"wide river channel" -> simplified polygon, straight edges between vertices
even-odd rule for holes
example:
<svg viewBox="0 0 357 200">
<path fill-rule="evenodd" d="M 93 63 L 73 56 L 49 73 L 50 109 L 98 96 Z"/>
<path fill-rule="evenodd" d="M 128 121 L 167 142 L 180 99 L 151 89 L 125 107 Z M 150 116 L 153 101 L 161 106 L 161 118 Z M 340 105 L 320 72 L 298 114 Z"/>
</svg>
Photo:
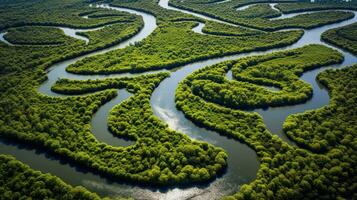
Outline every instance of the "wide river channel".
<svg viewBox="0 0 357 200">
<path fill-rule="evenodd" d="M 34 169 L 53 174 L 73 185 L 81 185 L 102 196 L 128 196 L 138 199 L 218 199 L 223 196 L 232 194 L 238 191 L 241 185 L 248 183 L 255 179 L 259 166 L 259 162 L 254 151 L 246 145 L 232 139 L 222 136 L 215 132 L 198 127 L 184 117 L 183 113 L 176 109 L 174 99 L 178 83 L 191 73 L 201 68 L 225 61 L 248 56 L 258 55 L 297 48 L 310 44 L 324 44 L 341 52 L 345 58 L 343 63 L 309 71 L 302 75 L 300 78 L 313 86 L 313 97 L 305 103 L 296 105 L 253 110 L 262 116 L 267 127 L 272 133 L 276 134 L 286 142 L 295 146 L 294 142 L 288 139 L 282 131 L 282 124 L 288 115 L 322 107 L 329 103 L 328 91 L 316 82 L 317 74 L 329 68 L 341 68 L 357 63 L 357 57 L 343 50 L 320 41 L 321 34 L 327 30 L 357 22 L 356 11 L 349 11 L 355 14 L 354 18 L 341 22 L 323 26 L 309 30 L 305 30 L 303 37 L 295 44 L 282 48 L 277 48 L 264 51 L 257 51 L 222 57 L 209 59 L 184 65 L 179 68 L 170 71 L 171 75 L 162 82 L 155 90 L 151 98 L 151 104 L 154 114 L 176 131 L 186 134 L 193 139 L 205 141 L 225 149 L 229 155 L 228 162 L 228 168 L 224 174 L 208 184 L 192 186 L 185 188 L 176 187 L 164 188 L 156 188 L 132 185 L 115 180 L 111 180 L 67 162 L 34 147 L 15 143 L 0 139 L 0 154 L 7 154 L 12 155 Z M 65 78 L 81 80 L 111 78 L 127 76 L 137 76 L 141 74 L 83 75 L 72 74 L 65 71 L 66 67 L 86 57 L 105 53 L 109 51 L 126 47 L 149 36 L 157 28 L 156 18 L 150 14 L 135 10 L 104 5 L 98 5 L 103 8 L 118 10 L 142 16 L 144 22 L 144 26 L 141 31 L 130 39 L 106 49 L 87 54 L 76 58 L 57 63 L 50 67 L 48 71 L 48 80 L 41 85 L 39 92 L 46 95 L 62 98 L 68 97 L 52 92 L 51 87 L 58 79 Z M 114 136 L 107 129 L 107 120 L 108 114 L 113 107 L 128 98 L 131 94 L 121 89 L 118 96 L 101 107 L 93 117 L 92 122 L 92 132 L 98 140 L 114 146 L 127 146 L 134 143 Z M 204 19 L 226 23 L 203 15 L 180 9 L 168 5 L 168 0 L 160 0 L 159 5 L 164 8 L 191 14 Z M 204 24 L 200 23 L 192 30 L 197 34 L 202 34 Z M 0 41 L 6 42 L 2 36 L 7 33 L 1 33 Z M 159 71 L 153 71 L 145 73 L 156 73 Z M 67 32 L 74 32 L 68 28 Z"/>
</svg>

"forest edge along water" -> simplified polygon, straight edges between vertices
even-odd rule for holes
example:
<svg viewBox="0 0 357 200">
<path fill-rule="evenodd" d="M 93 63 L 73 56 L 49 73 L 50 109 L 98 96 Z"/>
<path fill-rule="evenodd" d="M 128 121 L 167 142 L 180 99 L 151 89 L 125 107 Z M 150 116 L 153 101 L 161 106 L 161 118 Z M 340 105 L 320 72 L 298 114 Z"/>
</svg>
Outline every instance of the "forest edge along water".
<svg viewBox="0 0 357 200">
<path fill-rule="evenodd" d="M 277 135 L 290 144 L 295 145 L 292 141 L 288 139 L 281 129 L 284 121 L 288 115 L 322 107 L 330 102 L 327 90 L 319 85 L 315 79 L 318 73 L 332 67 L 336 68 L 350 65 L 357 62 L 357 58 L 348 52 L 327 44 L 320 40 L 321 34 L 327 30 L 347 25 L 357 21 L 356 12 L 354 18 L 341 22 L 323 26 L 309 30 L 305 30 L 303 37 L 296 43 L 286 47 L 240 54 L 209 59 L 184 65 L 169 75 L 155 90 L 151 97 L 151 106 L 155 115 L 168 124 L 170 128 L 188 135 L 193 139 L 206 141 L 216 146 L 224 148 L 228 154 L 228 167 L 225 173 L 211 183 L 184 188 L 175 187 L 169 188 L 158 188 L 139 186 L 118 182 L 100 176 L 94 173 L 62 160 L 33 147 L 1 140 L 0 153 L 13 155 L 18 159 L 36 169 L 56 175 L 72 185 L 82 185 L 92 191 L 104 196 L 128 196 L 138 199 L 208 199 L 217 199 L 221 197 L 238 191 L 241 185 L 250 182 L 255 178 L 259 165 L 255 152 L 246 145 L 232 139 L 222 136 L 215 132 L 200 128 L 184 117 L 183 113 L 177 110 L 175 104 L 175 91 L 179 82 L 191 73 L 201 68 L 225 61 L 232 60 L 248 56 L 261 55 L 278 51 L 294 49 L 310 44 L 322 44 L 338 50 L 345 56 L 343 63 L 308 71 L 302 75 L 301 79 L 309 83 L 313 88 L 313 97 L 305 103 L 296 105 L 254 110 L 250 112 L 257 112 L 262 116 L 267 127 L 272 133 Z M 100 7 L 127 12 L 141 16 L 144 22 L 144 26 L 141 31 L 130 39 L 106 49 L 54 64 L 48 71 L 48 80 L 39 88 L 39 92 L 45 95 L 61 97 L 67 97 L 51 91 L 51 86 L 60 78 L 66 78 L 79 80 L 111 78 L 136 75 L 127 73 L 106 75 L 79 75 L 66 72 L 65 68 L 83 58 L 100 54 L 117 49 L 126 47 L 149 36 L 157 28 L 155 16 L 144 12 L 125 8 L 120 8 L 107 5 L 100 5 Z M 92 122 L 92 131 L 98 140 L 114 146 L 125 146 L 133 144 L 134 142 L 115 137 L 106 129 L 108 112 L 116 105 L 130 96 L 128 92 L 120 90 L 117 97 L 101 107 L 93 117 Z M 171 7 L 166 0 L 160 0 L 159 5 L 167 9 L 171 9 L 201 17 L 208 21 L 213 19 L 192 12 Z M 195 32 L 201 34 L 205 24 L 201 24 Z M 226 23 L 214 18 L 215 22 Z M 146 73 L 157 73 L 157 71 Z"/>
</svg>

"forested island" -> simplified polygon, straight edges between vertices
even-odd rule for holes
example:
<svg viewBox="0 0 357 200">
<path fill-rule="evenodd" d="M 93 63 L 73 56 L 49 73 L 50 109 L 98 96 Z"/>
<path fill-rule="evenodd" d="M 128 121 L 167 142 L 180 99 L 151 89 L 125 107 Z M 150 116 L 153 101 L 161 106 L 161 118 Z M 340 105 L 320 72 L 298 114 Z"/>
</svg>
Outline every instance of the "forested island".
<svg viewBox="0 0 357 200">
<path fill-rule="evenodd" d="M 357 199 L 357 109 L 357 3 L 353 1 L 317 0 L 312 2 L 303 0 L 89 0 L 0 0 L 0 199 L 178 199 L 350 199 Z"/>
</svg>

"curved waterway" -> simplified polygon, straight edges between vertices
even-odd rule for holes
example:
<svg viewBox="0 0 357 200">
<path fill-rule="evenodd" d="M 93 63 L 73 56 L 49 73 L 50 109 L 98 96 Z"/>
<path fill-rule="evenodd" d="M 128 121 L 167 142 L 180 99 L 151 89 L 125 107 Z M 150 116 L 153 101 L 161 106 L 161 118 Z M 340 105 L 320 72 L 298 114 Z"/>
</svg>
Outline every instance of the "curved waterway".
<svg viewBox="0 0 357 200">
<path fill-rule="evenodd" d="M 53 26 L 47 25 L 44 27 L 51 27 L 61 29 L 65 35 L 76 39 L 84 41 L 87 45 L 89 43 L 89 39 L 87 37 L 77 34 L 80 33 L 94 31 L 102 29 L 106 27 L 111 25 L 108 25 L 96 28 L 81 29 L 77 29 L 68 27 L 58 26 Z M 13 46 L 25 46 L 23 45 L 14 44 L 6 40 L 4 37 L 8 32 L 1 32 L 0 35 L 0 41 L 2 41 L 8 45 Z M 35 45 L 38 46 L 50 46 L 48 45 Z M 40 26 L 31 26 L 34 27 L 42 27 Z"/>
<path fill-rule="evenodd" d="M 198 127 L 184 117 L 183 113 L 176 109 L 174 99 L 175 93 L 178 83 L 191 73 L 201 68 L 224 61 L 248 56 L 261 55 L 277 51 L 297 48 L 310 44 L 326 44 L 320 41 L 320 34 L 329 29 L 343 26 L 357 21 L 356 15 L 353 19 L 342 22 L 324 26 L 310 30 L 305 30 L 304 36 L 296 43 L 287 47 L 228 56 L 187 64 L 172 72 L 170 77 L 164 80 L 154 92 L 151 98 L 151 104 L 154 114 L 169 125 L 173 129 L 186 134 L 194 139 L 206 141 L 214 145 L 224 148 L 229 153 L 227 172 L 209 184 L 195 186 L 187 188 L 154 188 L 138 186 L 107 179 L 70 163 L 65 162 L 40 150 L 21 144 L 11 143 L 5 140 L 0 140 L 0 153 L 13 155 L 18 159 L 35 169 L 54 174 L 72 185 L 82 185 L 92 191 L 104 196 L 130 196 L 136 199 L 218 199 L 223 196 L 237 192 L 242 184 L 250 182 L 255 178 L 259 165 L 255 152 L 246 145 L 232 139 L 222 136 L 215 132 Z M 48 80 L 39 88 L 39 92 L 45 95 L 62 97 L 66 96 L 51 91 L 51 86 L 60 78 L 65 78 L 81 80 L 93 79 L 114 78 L 124 76 L 133 76 L 131 74 L 93 75 L 80 75 L 67 73 L 64 68 L 86 57 L 105 53 L 109 51 L 125 47 L 135 42 L 140 41 L 150 35 L 156 29 L 156 21 L 155 17 L 147 13 L 134 10 L 101 5 L 103 8 L 119 10 L 142 16 L 144 21 L 144 27 L 139 33 L 128 40 L 109 48 L 55 64 L 48 70 Z M 286 142 L 293 144 L 281 131 L 282 124 L 287 116 L 294 113 L 299 113 L 307 110 L 319 108 L 329 103 L 328 92 L 317 83 L 315 79 L 317 74 L 327 67 L 310 71 L 303 74 L 301 79 L 311 84 L 314 91 L 313 97 L 307 103 L 298 105 L 254 110 L 262 116 L 267 127 L 273 134 L 277 134 Z M 107 117 L 112 107 L 132 95 L 124 90 L 119 90 L 119 95 L 101 107 L 93 117 L 92 122 L 92 131 L 98 140 L 114 146 L 126 146 L 134 143 L 113 136 L 107 129 Z M 351 65 L 357 62 L 357 58 L 351 54 L 328 44 L 332 48 L 339 50 L 345 57 L 344 63 L 328 67 L 339 67 Z M 165 8 L 187 13 L 209 20 L 211 19 L 201 15 L 169 6 L 167 0 L 161 0 L 159 5 Z M 194 31 L 200 35 L 205 24 L 199 24 Z M 226 23 L 219 20 L 214 19 L 215 22 Z"/>
<path fill-rule="evenodd" d="M 247 4 L 247 5 L 237 7 L 236 10 L 238 11 L 242 11 L 247 9 L 253 6 L 261 4 L 268 4 L 265 2 L 266 3 L 262 2 L 258 2 L 258 3 Z M 279 12 L 279 13 L 281 12 L 278 8 L 274 7 L 279 3 L 269 3 L 269 5 L 271 8 L 272 9 Z M 302 13 L 295 13 L 296 15 L 300 15 Z M 285 17 L 288 18 L 289 18 L 289 16 Z"/>
</svg>

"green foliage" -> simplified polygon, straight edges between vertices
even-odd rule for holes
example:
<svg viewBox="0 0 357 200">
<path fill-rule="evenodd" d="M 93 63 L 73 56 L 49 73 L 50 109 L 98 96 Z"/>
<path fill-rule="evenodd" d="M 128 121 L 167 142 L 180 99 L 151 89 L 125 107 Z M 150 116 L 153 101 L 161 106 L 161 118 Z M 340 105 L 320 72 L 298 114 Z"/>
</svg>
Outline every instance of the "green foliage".
<svg viewBox="0 0 357 200">
<path fill-rule="evenodd" d="M 143 25 L 142 19 L 138 16 L 132 15 L 127 13 L 114 11 L 109 11 L 109 13 L 117 13 L 119 16 L 111 17 L 101 17 L 85 19 L 81 16 L 89 12 L 93 14 L 108 11 L 104 9 L 93 8 L 84 3 L 77 0 L 69 0 L 64 2 L 46 0 L 41 2 L 35 1 L 28 1 L 20 3 L 16 1 L 7 2 L 0 5 L 0 29 L 15 26 L 30 26 L 24 28 L 28 32 L 37 30 L 36 42 L 55 42 L 54 38 L 48 41 L 49 33 L 44 32 L 52 28 L 44 27 L 41 31 L 29 25 L 40 25 L 63 26 L 81 28 L 101 27 L 106 24 L 112 24 L 100 30 L 82 33 L 82 35 L 87 36 L 90 42 L 87 46 L 83 41 L 67 37 L 63 45 L 55 46 L 9 46 L 0 41 L 0 74 L 7 74 L 13 72 L 19 72 L 25 69 L 33 69 L 39 66 L 50 66 L 53 62 L 67 58 L 78 56 L 84 53 L 93 51 L 107 47 L 124 40 L 138 32 Z M 23 37 L 17 34 L 16 38 Z M 26 38 L 27 42 L 30 39 Z"/>
<path fill-rule="evenodd" d="M 216 4 L 198 3 L 187 1 L 174 0 L 169 2 L 173 6 L 200 13 L 219 19 L 233 23 L 263 30 L 270 31 L 279 30 L 287 28 L 305 28 L 307 29 L 323 25 L 341 21 L 352 18 L 354 15 L 350 12 L 334 11 L 305 14 L 300 15 L 290 18 L 274 20 L 266 19 L 275 16 L 279 16 L 279 13 L 266 4 L 261 4 L 252 6 L 244 10 L 237 11 L 236 8 L 241 6 L 260 1 L 232 1 L 217 5 Z"/>
<path fill-rule="evenodd" d="M 137 33 L 143 24 L 139 17 L 119 12 L 87 7 L 86 1 L 72 0 L 60 1 L 48 0 L 42 1 L 2 0 L 0 6 L 0 30 L 15 26 L 46 25 L 59 25 L 83 28 L 98 27 L 107 24 L 112 25 L 100 30 L 84 33 L 90 40 L 89 44 L 67 37 L 62 45 L 49 47 L 10 47 L 0 42 L 0 136 L 18 140 L 40 146 L 77 164 L 126 181 L 164 185 L 202 182 L 214 178 L 227 164 L 227 154 L 221 149 L 204 142 L 194 141 L 182 134 L 171 130 L 154 116 L 150 107 L 150 97 L 155 87 L 169 74 L 165 73 L 128 78 L 82 81 L 64 79 L 57 82 L 52 89 L 60 93 L 75 94 L 95 93 L 79 97 L 53 98 L 39 94 L 36 89 L 45 79 L 45 69 L 55 62 L 110 46 Z M 318 110 L 290 117 L 284 127 L 288 135 L 301 145 L 320 154 L 289 146 L 266 129 L 262 119 L 258 114 L 234 110 L 209 102 L 221 98 L 217 103 L 225 105 L 234 98 L 226 98 L 221 87 L 229 91 L 238 88 L 248 88 L 257 92 L 245 92 L 254 99 L 231 103 L 235 108 L 243 104 L 250 106 L 275 105 L 276 99 L 285 101 L 294 95 L 290 102 L 297 102 L 311 95 L 311 87 L 297 79 L 303 71 L 342 60 L 339 54 L 324 47 L 313 45 L 298 50 L 222 63 L 196 72 L 185 79 L 178 87 L 176 97 L 177 107 L 195 123 L 246 143 L 256 151 L 261 163 L 256 180 L 242 187 L 241 191 L 227 199 L 323 199 L 356 198 L 356 163 L 355 120 L 356 67 L 338 71 L 329 71 L 319 76 L 319 80 L 331 90 L 332 100 L 331 105 Z M 196 23 L 177 21 L 199 20 L 195 17 L 159 7 L 156 1 L 139 0 L 135 1 L 114 1 L 113 4 L 148 11 L 158 17 L 159 27 L 151 36 L 139 44 L 104 55 L 82 60 L 77 72 L 93 73 L 130 72 L 172 67 L 210 57 L 283 46 L 293 43 L 302 35 L 301 31 L 266 33 L 209 22 L 203 31 L 220 36 L 211 36 L 195 34 L 190 30 Z M 226 20 L 267 30 L 274 30 L 286 27 L 301 27 L 308 28 L 352 17 L 350 13 L 334 12 L 306 15 L 290 19 L 270 21 L 266 18 L 279 14 L 265 4 L 252 7 L 243 12 L 235 12 L 235 6 L 254 2 L 236 0 L 223 4 L 216 10 L 200 3 L 205 0 L 175 2 Z M 73 188 L 56 179 L 34 172 L 11 158 L 0 156 L 0 193 L 7 198 L 36 195 L 61 195 L 70 199 L 98 198 L 81 188 Z M 135 140 L 135 144 L 128 147 L 113 147 L 99 141 L 92 135 L 90 123 L 92 116 L 103 104 L 116 96 L 118 88 L 125 88 L 134 95 L 115 107 L 109 115 L 109 128 L 113 134 Z M 28 39 L 39 41 L 47 41 L 49 34 L 45 30 Z M 276 86 L 283 91 L 272 93 L 254 84 Z M 229 83 L 224 77 L 226 72 L 232 68 L 236 80 Z M 346 36 L 355 34 L 348 29 L 341 32 Z M 34 35 L 35 28 L 31 27 L 24 32 Z M 42 184 L 54 180 L 58 186 Z M 210 89 L 218 87 L 218 91 L 214 94 Z M 219 98 L 208 99 L 217 94 Z M 220 37 L 233 35 L 238 37 Z M 88 20 L 82 17 L 88 15 Z"/>
<path fill-rule="evenodd" d="M 255 30 L 240 27 L 236 27 L 225 24 L 215 22 L 211 21 L 207 21 L 202 31 L 204 33 L 222 36 L 243 36 L 261 34 L 262 32 Z"/>
<path fill-rule="evenodd" d="M 86 16 L 88 18 L 97 18 L 114 17 L 124 17 L 126 18 L 128 14 L 124 12 L 123 13 L 113 10 L 106 10 L 104 11 L 90 11 L 79 14 L 79 15 L 83 17 Z"/>
<path fill-rule="evenodd" d="M 338 9 L 357 10 L 357 3 L 352 1 L 348 2 L 344 1 L 335 1 L 329 0 L 331 1 L 322 1 L 314 3 L 306 2 L 286 3 L 282 3 L 277 5 L 276 7 L 284 13 L 291 13 L 309 11 L 316 11 L 325 10 Z"/>
<path fill-rule="evenodd" d="M 243 10 L 238 11 L 234 12 L 234 17 L 239 18 L 271 18 L 280 16 L 281 14 L 276 10 L 271 9 L 270 5 L 268 4 L 256 4 L 258 5 L 253 5 Z"/>
<path fill-rule="evenodd" d="M 205 21 L 201 19 L 188 14 L 185 14 L 181 12 L 169 10 L 165 9 L 158 5 L 159 0 L 112 0 L 110 5 L 130 8 L 147 12 L 153 15 L 157 18 L 157 22 L 159 25 L 166 22 L 182 20 L 194 20 L 201 21 Z"/>
<path fill-rule="evenodd" d="M 224 106 L 235 108 L 254 108 L 259 107 L 278 106 L 301 103 L 307 101 L 312 95 L 312 87 L 299 79 L 303 72 L 326 65 L 338 63 L 343 61 L 343 57 L 338 52 L 321 45 L 310 45 L 299 49 L 260 56 L 244 58 L 236 61 L 220 64 L 201 70 L 190 78 L 190 86 L 194 94 L 201 97 L 206 100 L 214 102 Z M 232 69 L 235 80 L 231 81 L 223 78 L 229 69 Z M 258 86 L 261 85 L 274 86 L 282 89 L 277 92 Z"/>
<path fill-rule="evenodd" d="M 157 69 L 177 67 L 190 62 L 236 53 L 285 46 L 294 42 L 302 36 L 302 31 L 293 31 L 272 33 L 268 33 L 253 35 L 243 37 L 221 37 L 196 34 L 190 30 L 197 24 L 193 22 L 177 22 L 162 25 L 157 28 L 150 36 L 143 41 L 135 45 L 124 49 L 120 49 L 101 55 L 86 58 L 68 67 L 67 71 L 74 73 L 88 74 L 130 72 L 136 72 Z"/>
<path fill-rule="evenodd" d="M 227 157 L 223 150 L 204 143 L 193 141 L 186 136 L 168 129 L 168 127 L 153 116 L 149 101 L 153 90 L 168 74 L 161 74 L 137 78 L 109 79 L 102 82 L 98 81 L 76 83 L 76 87 L 68 87 L 68 93 L 77 94 L 108 89 L 94 94 L 78 97 L 59 98 L 49 97 L 38 94 L 37 88 L 45 79 L 44 70 L 53 63 L 112 45 L 138 32 L 143 23 L 138 17 L 118 12 L 110 11 L 106 16 L 104 12 L 88 19 L 81 17 L 66 21 L 68 26 L 77 26 L 80 20 L 94 21 L 96 25 L 82 24 L 86 27 L 103 25 L 104 21 L 112 24 L 100 30 L 82 33 L 90 38 L 90 43 L 86 46 L 80 41 L 69 38 L 64 45 L 48 47 L 12 46 L 0 44 L 1 65 L 4 74 L 0 80 L 1 99 L 0 104 L 0 136 L 24 141 L 43 147 L 52 152 L 76 163 L 104 174 L 134 182 L 167 185 L 206 181 L 215 177 L 217 173 L 226 167 L 226 161 Z M 128 147 L 112 147 L 96 140 L 90 131 L 90 123 L 92 115 L 96 112 L 99 107 L 117 95 L 116 91 L 109 88 L 126 88 L 135 93 L 134 97 L 114 109 L 110 116 L 110 129 L 114 134 L 135 139 L 135 145 Z M 60 21 L 57 10 L 58 5 L 67 14 L 76 11 L 75 16 L 94 15 L 99 9 L 93 9 L 84 4 L 70 0 L 59 4 L 52 1 L 37 3 L 31 0 L 26 11 L 20 9 L 18 4 L 12 4 L 4 8 L 8 13 L 19 11 L 23 15 L 30 13 L 39 13 L 26 20 L 32 20 L 35 25 L 44 14 L 39 5 L 43 6 L 47 5 L 49 10 L 53 10 L 53 15 L 42 22 L 46 24 L 56 24 Z M 54 90 L 63 90 L 66 80 L 58 82 L 63 88 L 54 86 Z M 20 17 L 14 21 L 10 21 L 11 25 L 22 24 Z M 128 23 L 118 23 L 117 18 L 127 21 L 123 17 L 130 19 Z M 117 12 L 118 16 L 109 16 Z"/>
<path fill-rule="evenodd" d="M 131 37 L 140 31 L 143 25 L 143 22 L 141 18 L 136 21 L 132 22 L 124 22 L 116 24 L 111 25 L 99 30 L 86 32 L 81 32 L 78 34 L 85 36 L 90 39 L 89 44 L 89 45 L 98 46 L 100 47 L 95 50 L 102 49 L 99 45 L 103 46 L 104 43 L 106 47 L 107 46 L 111 46 L 127 39 Z"/>
<path fill-rule="evenodd" d="M 331 29 L 325 32 L 321 35 L 321 38 L 325 41 L 352 52 L 353 54 L 357 55 L 357 23 L 354 23 L 350 25 L 335 29 Z"/>
<path fill-rule="evenodd" d="M 243 186 L 237 194 L 223 198 L 227 199 L 318 199 L 322 198 L 326 199 L 349 198 L 355 197 L 355 192 L 356 173 L 352 166 L 356 165 L 356 156 L 351 133 L 354 129 L 349 129 L 349 135 L 339 144 L 331 147 L 329 151 L 324 154 L 314 154 L 302 149 L 292 147 L 285 143 L 277 136 L 270 133 L 266 128 L 261 117 L 256 113 L 249 113 L 238 110 L 234 110 L 220 106 L 216 104 L 204 101 L 202 98 L 194 94 L 190 85 L 191 79 L 201 72 L 205 71 L 205 69 L 201 69 L 189 76 L 180 83 L 176 93 L 176 104 L 179 109 L 183 111 L 186 117 L 190 119 L 196 124 L 200 125 L 246 143 L 256 151 L 261 163 L 256 180 Z M 354 72 L 345 70 L 340 77 L 344 77 L 348 74 L 352 74 L 340 85 L 349 89 L 349 95 L 340 97 L 344 98 L 352 106 L 356 88 L 355 86 L 345 84 L 356 78 Z M 219 73 L 206 73 L 207 78 L 217 76 L 216 80 L 221 79 L 223 73 L 221 69 Z M 331 126 L 339 126 L 341 122 L 335 123 L 340 114 L 330 113 L 334 116 L 329 122 L 335 124 Z M 347 114 L 350 118 L 345 124 L 349 128 L 347 124 L 354 123 L 352 114 Z M 307 135 L 311 136 L 320 130 L 320 126 L 317 126 L 314 132 Z M 231 62 L 225 62 L 216 66 L 232 65 Z M 310 119 L 302 118 L 303 120 L 299 123 L 309 123 Z M 311 117 L 312 122 L 311 127 L 318 124 Z M 352 111 L 347 113 L 352 113 L 355 109 L 347 107 Z M 316 140 L 320 137 L 322 133 L 318 133 Z M 321 118 L 326 113 L 321 113 Z M 314 48 L 318 53 L 319 49 Z M 311 116 L 307 113 L 306 117 Z M 306 47 L 307 50 L 312 47 Z M 331 76 L 330 80 L 335 76 Z M 330 139 L 334 137 L 328 136 Z"/>
<path fill-rule="evenodd" d="M 64 35 L 62 31 L 59 29 L 51 27 L 36 27 L 26 26 L 28 27 L 10 28 L 8 31 L 6 35 L 4 35 L 4 38 L 8 41 L 13 44 L 28 45 L 57 45 L 64 44 L 67 40 L 71 40 L 71 39 Z"/>
<path fill-rule="evenodd" d="M 137 17 L 127 13 L 123 13 L 109 17 L 94 17 L 87 19 L 83 18 L 82 16 L 88 13 L 95 15 L 98 11 L 98 15 L 102 15 L 103 13 L 107 13 L 111 14 L 120 12 L 110 11 L 108 13 L 105 9 L 93 7 L 89 7 L 89 4 L 84 1 L 75 0 L 57 1 L 46 0 L 42 1 L 33 0 L 31 1 L 27 1 L 21 2 L 15 1 L 12 3 L 1 3 L 0 8 L 1 11 L 0 16 L 0 30 L 13 27 L 28 25 L 42 25 L 63 26 L 77 28 L 89 28 L 100 27 L 107 24 L 111 24 L 124 21 L 133 21 L 137 19 Z"/>
<path fill-rule="evenodd" d="M 86 53 L 105 48 L 126 39 L 139 31 L 142 23 L 136 22 L 132 23 L 127 23 L 111 25 L 100 30 L 83 33 L 81 34 L 88 36 L 90 40 L 89 44 L 87 45 L 82 41 L 67 37 L 66 36 L 66 41 L 63 45 L 51 46 L 9 46 L 1 42 L 0 43 L 0 65 L 0 74 L 6 74 L 12 72 L 18 72 L 25 69 L 32 69 L 39 66 L 49 66 L 56 61 L 77 56 Z M 43 37 L 38 39 L 43 41 Z"/>
<path fill-rule="evenodd" d="M 101 198 L 95 194 L 90 192 L 81 186 L 73 187 L 65 183 L 58 178 L 49 174 L 44 174 L 38 171 L 33 170 L 28 166 L 22 163 L 11 156 L 5 155 L 0 155 L 0 193 L 1 199 L 67 199 L 71 199 L 75 200 L 82 199 L 99 200 Z"/>
<path fill-rule="evenodd" d="M 258 18 L 269 18 L 281 16 L 279 12 L 271 8 L 269 4 L 261 4 L 253 5 L 243 10 L 236 11 L 239 6 L 247 5 L 255 2 L 244 1 L 246 2 L 229 1 L 229 2 L 217 5 L 216 4 L 198 3 L 191 1 L 182 2 L 178 1 L 170 1 L 169 4 L 180 7 L 180 6 L 184 6 L 185 8 L 199 10 L 204 10 L 208 12 L 224 18 L 228 17 L 228 19 L 241 19 L 245 18 L 249 19 Z"/>
<path fill-rule="evenodd" d="M 330 150 L 339 145 L 345 146 L 351 150 L 355 148 L 357 132 L 357 118 L 355 110 L 355 106 L 357 102 L 356 92 L 357 88 L 357 64 L 352 67 L 339 70 L 329 70 L 319 74 L 318 81 L 328 88 L 332 97 L 329 105 L 317 110 L 310 111 L 300 114 L 289 116 L 284 125 L 284 130 L 287 134 L 301 145 L 314 151 L 319 152 Z"/>
<path fill-rule="evenodd" d="M 61 86 L 55 87 L 59 91 L 64 88 L 73 89 L 81 93 L 98 90 L 109 89 L 104 91 L 81 97 L 71 97 L 62 99 L 38 95 L 34 89 L 34 82 L 25 78 L 22 83 L 3 93 L 4 97 L 0 103 L 0 136 L 14 138 L 41 146 L 63 157 L 100 172 L 120 179 L 143 183 L 166 185 L 206 181 L 212 178 L 226 166 L 227 156 L 223 150 L 201 142 L 193 141 L 186 136 L 168 129 L 166 125 L 153 116 L 150 105 L 150 96 L 155 87 L 169 74 L 161 73 L 154 75 L 150 75 L 133 78 L 99 80 L 95 81 L 72 81 L 66 80 L 58 82 Z M 127 147 L 113 147 L 101 142 L 97 141 L 91 132 L 90 118 L 100 106 L 116 96 L 116 92 L 109 88 L 125 88 L 134 92 L 134 96 L 115 107 L 111 112 L 109 118 L 109 129 L 116 135 L 127 138 L 131 138 L 136 141 L 134 145 Z M 83 85 L 83 91 L 80 90 Z"/>
</svg>

